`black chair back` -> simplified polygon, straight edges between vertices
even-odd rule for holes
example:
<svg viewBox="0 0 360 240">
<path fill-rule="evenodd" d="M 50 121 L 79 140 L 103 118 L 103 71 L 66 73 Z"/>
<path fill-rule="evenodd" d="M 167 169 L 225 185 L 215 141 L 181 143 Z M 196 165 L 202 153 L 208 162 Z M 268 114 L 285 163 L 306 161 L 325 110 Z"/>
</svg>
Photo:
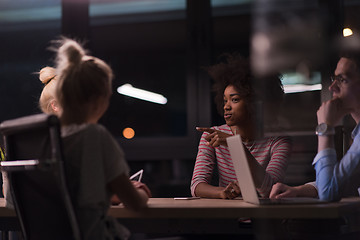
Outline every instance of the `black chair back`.
<svg viewBox="0 0 360 240">
<path fill-rule="evenodd" d="M 62 145 L 59 120 L 55 115 L 38 114 L 30 116 L 6 121 L 0 125 L 0 130 L 4 137 L 5 151 L 5 161 L 1 162 L 2 171 L 6 172 L 8 176 L 9 186 L 14 207 L 18 216 L 24 237 L 29 240 L 36 239 L 80 239 L 80 232 L 68 191 L 65 178 Z"/>
</svg>

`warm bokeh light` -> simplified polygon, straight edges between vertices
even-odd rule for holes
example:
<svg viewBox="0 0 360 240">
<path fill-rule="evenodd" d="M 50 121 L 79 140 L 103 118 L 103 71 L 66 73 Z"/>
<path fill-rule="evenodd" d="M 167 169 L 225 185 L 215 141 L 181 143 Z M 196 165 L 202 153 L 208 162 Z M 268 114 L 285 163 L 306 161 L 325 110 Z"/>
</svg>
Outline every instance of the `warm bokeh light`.
<svg viewBox="0 0 360 240">
<path fill-rule="evenodd" d="M 344 28 L 343 31 L 343 36 L 346 37 L 353 35 L 353 31 L 349 28 Z"/>
<path fill-rule="evenodd" d="M 123 131 L 123 136 L 128 139 L 132 139 L 135 135 L 135 131 L 131 128 L 125 128 Z"/>
</svg>

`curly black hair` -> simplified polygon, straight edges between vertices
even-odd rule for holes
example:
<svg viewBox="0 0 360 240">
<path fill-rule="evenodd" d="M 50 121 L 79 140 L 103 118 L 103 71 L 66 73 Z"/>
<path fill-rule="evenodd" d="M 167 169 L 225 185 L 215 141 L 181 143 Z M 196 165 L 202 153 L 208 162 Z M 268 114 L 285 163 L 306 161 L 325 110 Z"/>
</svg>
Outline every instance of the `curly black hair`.
<svg viewBox="0 0 360 240">
<path fill-rule="evenodd" d="M 231 54 L 227 53 L 220 55 L 226 60 L 224 61 L 206 68 L 207 72 L 214 81 L 213 90 L 215 93 L 215 102 L 219 113 L 223 116 L 223 109 L 224 105 L 223 100 L 223 95 L 227 86 L 232 85 L 239 93 L 241 97 L 245 99 L 249 109 L 253 109 L 254 101 L 261 100 L 264 104 L 271 103 L 279 104 L 282 102 L 284 93 L 282 84 L 279 75 L 270 76 L 265 79 L 260 80 L 256 83 L 261 85 L 255 85 L 255 78 L 252 73 L 249 60 L 236 53 Z"/>
</svg>

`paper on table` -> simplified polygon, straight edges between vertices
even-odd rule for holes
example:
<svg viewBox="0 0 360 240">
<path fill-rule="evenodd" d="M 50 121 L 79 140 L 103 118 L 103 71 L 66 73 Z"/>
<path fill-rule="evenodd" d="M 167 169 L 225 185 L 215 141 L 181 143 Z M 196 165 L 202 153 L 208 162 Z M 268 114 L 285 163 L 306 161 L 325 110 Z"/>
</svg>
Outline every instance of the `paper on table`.
<svg viewBox="0 0 360 240">
<path fill-rule="evenodd" d="M 189 200 L 200 199 L 200 197 L 174 197 L 174 200 Z"/>
</svg>

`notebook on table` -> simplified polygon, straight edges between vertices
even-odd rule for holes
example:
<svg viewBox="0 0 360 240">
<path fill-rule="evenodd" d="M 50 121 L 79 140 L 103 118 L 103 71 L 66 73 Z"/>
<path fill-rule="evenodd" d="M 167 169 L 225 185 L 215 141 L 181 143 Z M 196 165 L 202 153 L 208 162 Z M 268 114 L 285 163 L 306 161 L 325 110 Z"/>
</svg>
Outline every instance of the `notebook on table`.
<svg viewBox="0 0 360 240">
<path fill-rule="evenodd" d="M 249 203 L 260 205 L 267 204 L 308 204 L 323 203 L 327 202 L 314 198 L 297 198 L 299 197 L 289 198 L 274 199 L 266 198 L 260 198 L 256 190 L 255 184 L 252 176 L 244 147 L 240 135 L 236 135 L 226 138 L 229 150 L 233 163 L 234 168 L 238 182 L 241 192 L 243 200 Z"/>
</svg>

